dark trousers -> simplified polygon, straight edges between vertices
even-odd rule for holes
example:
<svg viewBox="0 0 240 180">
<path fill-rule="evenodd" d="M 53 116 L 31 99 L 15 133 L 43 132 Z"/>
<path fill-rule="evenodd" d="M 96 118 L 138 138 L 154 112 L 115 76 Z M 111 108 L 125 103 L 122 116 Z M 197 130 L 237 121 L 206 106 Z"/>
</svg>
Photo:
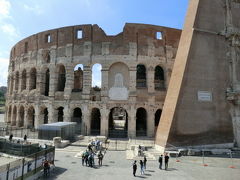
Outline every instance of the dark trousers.
<svg viewBox="0 0 240 180">
<path fill-rule="evenodd" d="M 168 166 L 168 162 L 165 162 L 165 170 L 167 170 Z"/>
<path fill-rule="evenodd" d="M 136 175 L 136 169 L 133 169 L 133 175 L 136 176 L 135 173 Z"/>
<path fill-rule="evenodd" d="M 162 162 L 159 163 L 159 168 L 162 169 Z"/>
</svg>

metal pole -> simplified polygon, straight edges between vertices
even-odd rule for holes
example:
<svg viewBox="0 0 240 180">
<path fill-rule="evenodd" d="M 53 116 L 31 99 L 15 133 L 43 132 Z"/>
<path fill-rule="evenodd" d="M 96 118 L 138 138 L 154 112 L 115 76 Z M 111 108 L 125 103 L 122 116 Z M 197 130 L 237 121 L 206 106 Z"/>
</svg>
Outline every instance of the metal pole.
<svg viewBox="0 0 240 180">
<path fill-rule="evenodd" d="M 21 180 L 25 179 L 24 178 L 24 165 L 25 159 L 23 157 L 22 162 L 22 173 Z"/>
</svg>

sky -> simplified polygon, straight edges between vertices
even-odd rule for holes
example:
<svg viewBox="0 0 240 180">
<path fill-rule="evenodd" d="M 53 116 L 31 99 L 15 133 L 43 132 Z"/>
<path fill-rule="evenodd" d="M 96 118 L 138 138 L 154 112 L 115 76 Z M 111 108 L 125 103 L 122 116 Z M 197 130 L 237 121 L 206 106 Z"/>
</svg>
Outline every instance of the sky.
<svg viewBox="0 0 240 180">
<path fill-rule="evenodd" d="M 109 35 L 115 35 L 122 31 L 125 23 L 138 23 L 151 24 L 175 28 L 182 29 L 187 8 L 188 0 L 0 0 L 0 86 L 7 86 L 7 81 L 9 58 L 11 48 L 20 40 L 38 32 L 61 27 L 82 24 L 97 24 Z M 101 78 L 95 74 L 93 78 L 95 85 L 98 85 Z M 100 70 L 100 67 L 95 68 Z"/>
</svg>

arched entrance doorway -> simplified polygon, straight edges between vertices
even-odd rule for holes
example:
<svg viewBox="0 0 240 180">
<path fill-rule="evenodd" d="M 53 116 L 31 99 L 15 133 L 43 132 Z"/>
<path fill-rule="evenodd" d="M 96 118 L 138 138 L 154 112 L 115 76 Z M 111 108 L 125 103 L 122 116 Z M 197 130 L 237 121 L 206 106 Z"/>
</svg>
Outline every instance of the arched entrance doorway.
<svg viewBox="0 0 240 180">
<path fill-rule="evenodd" d="M 90 134 L 93 135 L 100 135 L 101 120 L 101 116 L 100 111 L 98 108 L 94 108 L 92 109 L 91 118 L 91 130 Z"/>
<path fill-rule="evenodd" d="M 20 119 L 19 120 L 19 125 L 18 123 L 19 127 L 23 127 L 24 125 L 24 115 L 25 111 L 24 113 L 24 108 L 22 105 L 19 110 L 19 115 Z"/>
<path fill-rule="evenodd" d="M 63 118 L 64 114 L 63 109 L 65 108 L 61 107 L 60 107 L 56 110 L 58 110 L 58 122 L 63 122 Z"/>
<path fill-rule="evenodd" d="M 72 122 L 76 122 L 77 123 L 75 129 L 77 134 L 81 134 L 81 130 L 82 120 L 82 112 L 80 108 L 75 108 L 73 112 Z"/>
<path fill-rule="evenodd" d="M 147 113 L 145 109 L 143 108 L 139 108 L 137 109 L 136 118 L 136 136 L 146 136 L 147 134 Z"/>
<path fill-rule="evenodd" d="M 161 109 L 158 109 L 155 114 L 155 133 L 156 135 L 157 128 L 159 124 L 162 111 Z"/>
<path fill-rule="evenodd" d="M 28 126 L 27 124 L 28 128 L 34 128 L 35 126 L 35 111 L 33 107 L 30 107 L 28 110 Z"/>
<path fill-rule="evenodd" d="M 109 137 L 118 138 L 126 138 L 128 135 L 128 116 L 127 112 L 124 108 L 120 107 L 115 107 L 113 108 L 112 108 L 109 114 Z"/>
<path fill-rule="evenodd" d="M 44 120 L 44 124 L 48 124 L 48 109 L 46 107 L 43 112 L 44 117 L 43 115 Z"/>
</svg>

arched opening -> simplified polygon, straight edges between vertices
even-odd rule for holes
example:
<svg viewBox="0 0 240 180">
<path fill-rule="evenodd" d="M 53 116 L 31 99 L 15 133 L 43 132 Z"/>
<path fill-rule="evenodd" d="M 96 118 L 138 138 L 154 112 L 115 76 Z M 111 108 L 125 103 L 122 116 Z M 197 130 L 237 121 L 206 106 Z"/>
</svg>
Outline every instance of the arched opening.
<svg viewBox="0 0 240 180">
<path fill-rule="evenodd" d="M 18 91 L 19 83 L 19 72 L 16 72 L 15 81 L 15 90 Z"/>
<path fill-rule="evenodd" d="M 44 124 L 48 124 L 48 109 L 46 107 L 43 111 L 43 117 L 44 121 L 43 122 Z"/>
<path fill-rule="evenodd" d="M 137 109 L 136 118 L 136 136 L 146 136 L 147 134 L 147 113 L 145 109 L 143 108 L 139 108 Z"/>
<path fill-rule="evenodd" d="M 45 75 L 45 86 L 44 95 L 47 96 L 49 95 L 49 89 L 50 75 L 49 69 L 47 69 Z"/>
<path fill-rule="evenodd" d="M 83 85 L 83 65 L 81 64 L 79 64 L 75 66 L 74 71 L 74 87 L 72 91 L 74 92 L 78 92 L 82 91 Z"/>
<path fill-rule="evenodd" d="M 159 124 L 160 119 L 162 111 L 163 110 L 159 109 L 155 112 L 155 134 L 157 129 L 157 128 Z"/>
<path fill-rule="evenodd" d="M 162 67 L 158 66 L 156 66 L 155 71 L 154 82 L 155 86 L 155 90 L 160 90 L 165 89 L 164 80 L 164 69 L 163 71 Z"/>
<path fill-rule="evenodd" d="M 91 114 L 91 135 L 100 135 L 101 119 L 101 114 L 99 109 L 97 108 L 93 108 Z"/>
<path fill-rule="evenodd" d="M 102 69 L 102 65 L 100 64 L 94 64 L 92 67 L 92 87 L 95 88 L 101 88 L 102 75 L 101 71 Z"/>
<path fill-rule="evenodd" d="M 127 112 L 124 108 L 120 107 L 115 107 L 113 108 L 112 108 L 109 114 L 109 137 L 118 138 L 126 138 L 128 135 L 128 116 Z"/>
<path fill-rule="evenodd" d="M 136 87 L 139 88 L 146 88 L 147 86 L 146 73 L 146 69 L 144 65 L 140 64 L 138 65 L 137 66 L 137 70 L 136 79 L 137 77 L 136 82 Z"/>
<path fill-rule="evenodd" d="M 62 65 L 59 66 L 58 79 L 58 86 L 57 91 L 64 91 L 66 80 L 66 74 L 65 67 Z"/>
<path fill-rule="evenodd" d="M 75 108 L 73 112 L 72 122 L 76 122 L 77 123 L 75 129 L 76 129 L 76 133 L 79 134 L 81 134 L 81 130 L 82 120 L 82 112 L 80 108 Z"/>
<path fill-rule="evenodd" d="M 62 107 L 60 107 L 56 110 L 58 110 L 58 122 L 63 122 L 63 121 L 64 111 L 63 113 L 64 108 Z"/>
<path fill-rule="evenodd" d="M 14 106 L 12 114 L 12 118 L 11 123 L 12 126 L 16 126 L 16 122 L 17 110 L 16 106 Z"/>
<path fill-rule="evenodd" d="M 35 111 L 33 107 L 31 106 L 28 110 L 28 126 L 27 124 L 28 128 L 34 128 L 35 126 Z"/>
<path fill-rule="evenodd" d="M 21 91 L 26 89 L 26 71 L 25 68 L 22 72 L 22 80 L 21 87 Z"/>
<path fill-rule="evenodd" d="M 12 108 L 13 107 L 9 106 L 8 111 L 8 117 L 7 115 L 8 118 L 7 123 L 11 123 L 11 118 L 12 112 Z"/>
<path fill-rule="evenodd" d="M 12 75 L 11 77 L 10 80 L 11 78 L 10 85 L 10 93 L 11 95 L 13 91 L 14 79 Z"/>
<path fill-rule="evenodd" d="M 19 125 L 18 123 L 19 127 L 23 127 L 24 125 L 24 117 L 25 111 L 24 113 L 24 108 L 22 105 L 19 110 Z"/>
<path fill-rule="evenodd" d="M 30 83 L 29 81 L 30 88 L 29 89 L 31 90 L 36 89 L 36 83 L 37 77 L 37 73 L 35 68 L 32 68 L 30 72 Z"/>
</svg>

